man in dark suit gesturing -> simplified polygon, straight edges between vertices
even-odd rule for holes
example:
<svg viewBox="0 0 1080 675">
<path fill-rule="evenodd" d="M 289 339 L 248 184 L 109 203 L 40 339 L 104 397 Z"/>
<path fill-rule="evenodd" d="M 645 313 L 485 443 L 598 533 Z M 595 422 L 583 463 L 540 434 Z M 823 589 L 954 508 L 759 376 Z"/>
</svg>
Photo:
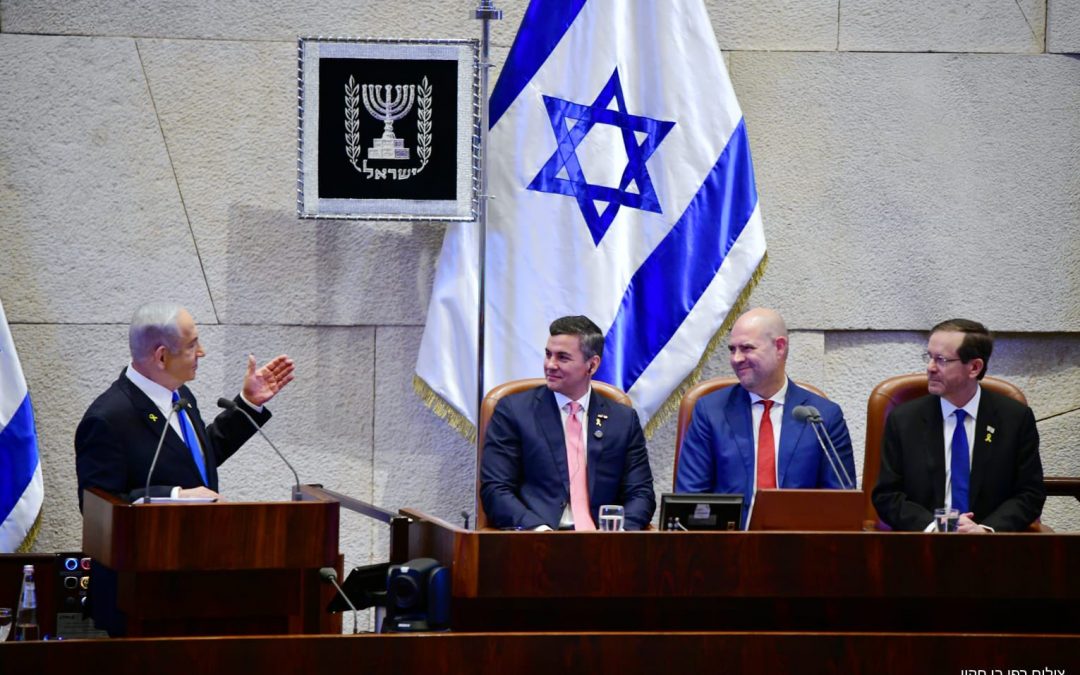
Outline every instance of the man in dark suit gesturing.
<svg viewBox="0 0 1080 675">
<path fill-rule="evenodd" d="M 992 336 L 981 323 L 955 318 L 933 327 L 925 355 L 929 395 L 896 407 L 887 419 L 883 441 L 880 476 L 871 498 L 882 520 L 895 529 L 919 531 L 933 528 L 934 510 L 943 506 L 960 511 L 958 531 L 969 533 L 1023 530 L 1039 516 L 1046 497 L 1039 451 L 1039 438 L 1032 409 L 1010 398 L 982 388 L 978 382 L 984 377 L 993 346 Z"/>
<path fill-rule="evenodd" d="M 192 406 L 173 415 L 150 485 L 150 497 L 218 497 L 217 468 L 256 432 L 239 411 L 224 411 L 209 425 L 204 425 L 193 395 L 185 384 L 195 378 L 199 360 L 205 355 L 192 314 L 177 304 L 151 303 L 136 309 L 129 330 L 131 363 L 114 383 L 90 405 L 76 431 L 75 444 L 80 506 L 85 488 L 97 487 L 132 500 L 143 497 L 153 455 L 175 401 L 185 398 Z M 294 362 L 283 354 L 259 369 L 250 355 L 241 394 L 234 398 L 261 426 L 271 415 L 262 407 L 293 379 Z"/>
<path fill-rule="evenodd" d="M 842 411 L 838 405 L 799 386 L 786 376 L 786 362 L 789 351 L 788 331 L 782 317 L 775 310 L 756 308 L 741 315 L 734 324 L 729 338 L 730 364 L 740 383 L 705 395 L 696 405 L 681 448 L 676 485 L 676 492 L 705 492 L 742 494 L 744 498 L 742 526 L 746 527 L 751 502 L 758 488 L 854 488 L 854 463 L 851 441 Z M 834 467 L 821 448 L 816 435 L 809 425 L 794 418 L 793 411 L 797 406 L 813 406 L 819 410 L 827 433 L 836 448 L 841 466 Z"/>
<path fill-rule="evenodd" d="M 600 505 L 624 505 L 626 529 L 643 529 L 651 520 L 656 504 L 644 435 L 635 411 L 593 392 L 590 379 L 599 366 L 605 338 L 598 327 L 585 316 L 562 317 L 551 324 L 543 363 L 547 385 L 500 399 L 487 428 L 481 465 L 481 499 L 491 526 L 505 528 L 594 530 Z"/>
</svg>

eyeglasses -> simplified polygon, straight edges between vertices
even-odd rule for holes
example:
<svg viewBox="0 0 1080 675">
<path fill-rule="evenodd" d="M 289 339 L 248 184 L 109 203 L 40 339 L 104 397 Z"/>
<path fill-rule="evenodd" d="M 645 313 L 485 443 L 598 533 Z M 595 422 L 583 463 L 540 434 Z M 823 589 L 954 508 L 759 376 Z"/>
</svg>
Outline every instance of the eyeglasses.
<svg viewBox="0 0 1080 675">
<path fill-rule="evenodd" d="M 943 356 L 934 356 L 927 352 L 923 352 L 922 357 L 924 364 L 928 364 L 932 361 L 940 368 L 945 368 L 949 363 L 964 360 L 961 358 L 947 358 Z"/>
</svg>

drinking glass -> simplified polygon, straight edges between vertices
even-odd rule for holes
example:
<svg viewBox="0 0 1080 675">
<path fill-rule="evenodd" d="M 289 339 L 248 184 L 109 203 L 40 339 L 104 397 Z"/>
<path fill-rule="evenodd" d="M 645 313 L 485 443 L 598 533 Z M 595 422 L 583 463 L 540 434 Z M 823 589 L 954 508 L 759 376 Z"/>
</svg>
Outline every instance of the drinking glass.
<svg viewBox="0 0 1080 675">
<path fill-rule="evenodd" d="M 958 528 L 959 513 L 957 509 L 947 509 L 943 507 L 935 509 L 934 514 L 937 532 L 956 532 Z"/>
<path fill-rule="evenodd" d="M 599 530 L 606 532 L 616 532 L 624 530 L 624 507 L 620 505 L 602 505 L 599 510 Z"/>
<path fill-rule="evenodd" d="M 0 610 L 0 642 L 7 641 L 11 629 L 13 618 L 13 613 L 11 608 L 3 607 Z"/>
</svg>

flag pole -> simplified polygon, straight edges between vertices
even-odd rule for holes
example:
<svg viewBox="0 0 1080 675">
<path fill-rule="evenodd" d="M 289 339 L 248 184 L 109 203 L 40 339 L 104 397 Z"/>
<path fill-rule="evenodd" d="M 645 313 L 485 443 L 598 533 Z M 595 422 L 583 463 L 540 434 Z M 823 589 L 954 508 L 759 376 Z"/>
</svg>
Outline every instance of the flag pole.
<svg viewBox="0 0 1080 675">
<path fill-rule="evenodd" d="M 480 192 L 478 202 L 477 220 L 479 232 L 478 279 L 478 317 L 476 418 L 477 456 L 476 475 L 479 476 L 480 447 L 483 441 L 480 435 L 480 413 L 485 392 L 484 383 L 486 273 L 486 244 L 488 188 L 487 149 L 489 122 L 489 73 L 492 66 L 490 59 L 490 25 L 493 20 L 502 20 L 503 12 L 495 7 L 494 0 L 479 0 L 473 17 L 481 22 L 480 60 L 479 67 L 480 127 L 478 166 L 480 177 Z M 479 514 L 480 504 L 474 503 L 475 513 Z"/>
</svg>

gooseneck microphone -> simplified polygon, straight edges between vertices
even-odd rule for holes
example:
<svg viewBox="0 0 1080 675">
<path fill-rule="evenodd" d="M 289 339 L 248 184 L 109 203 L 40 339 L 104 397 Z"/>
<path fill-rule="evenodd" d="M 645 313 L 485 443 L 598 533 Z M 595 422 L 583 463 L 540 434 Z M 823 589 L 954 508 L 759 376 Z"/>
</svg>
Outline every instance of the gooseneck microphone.
<svg viewBox="0 0 1080 675">
<path fill-rule="evenodd" d="M 265 440 L 279 457 L 293 473 L 295 482 L 292 497 L 292 501 L 302 501 L 302 497 L 299 478 L 297 473 L 292 465 L 278 449 L 251 416 L 240 406 L 230 399 L 224 398 L 218 398 L 217 405 L 221 408 L 232 411 L 236 411 L 243 415 Z"/>
<path fill-rule="evenodd" d="M 357 624 L 358 610 L 338 583 L 336 570 L 330 567 L 324 567 L 319 570 L 321 578 L 325 581 L 331 582 L 339 594 L 351 609 L 353 613 L 353 635 L 357 634 Z"/>
<path fill-rule="evenodd" d="M 144 499 L 144 503 L 150 504 L 151 500 L 150 491 L 151 477 L 159 457 L 163 445 L 164 439 L 170 427 L 170 423 L 173 416 L 182 408 L 190 408 L 190 402 L 184 398 L 179 398 L 171 407 L 167 417 L 156 448 L 152 460 L 146 479 Z"/>
<path fill-rule="evenodd" d="M 795 407 L 792 411 L 792 415 L 795 420 L 808 423 L 814 432 L 821 448 L 829 463 L 834 475 L 840 483 L 843 489 L 854 489 L 855 485 L 854 480 L 849 476 L 836 448 L 824 426 L 823 419 L 818 409 L 813 406 L 801 405 Z"/>
</svg>

